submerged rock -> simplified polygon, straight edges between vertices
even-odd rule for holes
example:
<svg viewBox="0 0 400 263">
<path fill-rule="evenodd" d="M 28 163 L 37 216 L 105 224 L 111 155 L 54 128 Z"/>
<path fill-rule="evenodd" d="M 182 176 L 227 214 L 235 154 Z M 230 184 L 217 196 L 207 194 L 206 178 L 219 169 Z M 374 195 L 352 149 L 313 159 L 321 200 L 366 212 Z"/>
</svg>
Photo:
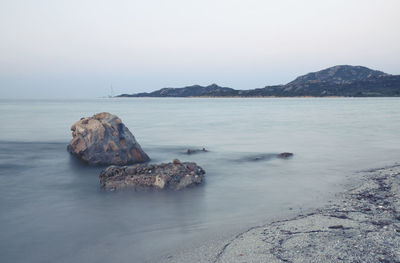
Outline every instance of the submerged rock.
<svg viewBox="0 0 400 263">
<path fill-rule="evenodd" d="M 276 156 L 279 158 L 288 158 L 293 156 L 293 153 L 288 152 L 284 152 L 279 154 Z"/>
<path fill-rule="evenodd" d="M 235 159 L 232 161 L 237 162 L 254 162 L 269 161 L 276 158 L 281 158 L 285 159 L 290 157 L 294 155 L 292 154 L 294 153 L 284 152 L 279 154 L 273 153 L 269 153 L 253 154 L 242 157 L 239 159 Z"/>
<path fill-rule="evenodd" d="M 190 155 L 191 154 L 197 153 L 200 152 L 209 152 L 204 148 L 200 149 L 187 149 L 186 153 Z"/>
<path fill-rule="evenodd" d="M 140 164 L 129 166 L 111 166 L 102 171 L 99 177 L 100 181 L 101 187 L 108 190 L 115 190 L 123 188 L 146 189 L 168 189 L 177 190 L 202 183 L 204 178 L 205 171 L 195 163 L 191 162 L 181 162 L 177 159 L 174 159 L 172 163 L 152 164 Z"/>
<path fill-rule="evenodd" d="M 71 129 L 73 137 L 67 148 L 69 152 L 85 162 L 90 164 L 109 165 L 113 164 L 118 165 L 123 165 L 144 162 L 150 160 L 148 156 L 141 148 L 130 131 L 128 129 L 117 116 L 111 114 L 106 112 L 102 112 L 88 118 L 83 118 L 72 125 Z"/>
</svg>

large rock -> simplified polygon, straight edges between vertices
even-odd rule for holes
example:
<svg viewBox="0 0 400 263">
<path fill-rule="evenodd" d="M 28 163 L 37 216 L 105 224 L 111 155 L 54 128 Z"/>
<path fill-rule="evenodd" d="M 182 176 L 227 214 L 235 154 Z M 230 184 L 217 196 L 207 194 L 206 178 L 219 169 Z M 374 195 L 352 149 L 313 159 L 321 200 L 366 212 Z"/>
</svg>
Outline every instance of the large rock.
<svg viewBox="0 0 400 263">
<path fill-rule="evenodd" d="M 115 190 L 123 188 L 144 189 L 168 189 L 177 190 L 202 183 L 205 172 L 202 168 L 195 163 L 189 162 L 181 162 L 175 159 L 172 163 L 152 164 L 140 164 L 129 166 L 111 166 L 102 171 L 99 177 L 100 181 L 101 187 L 108 190 Z"/>
<path fill-rule="evenodd" d="M 72 125 L 71 129 L 73 137 L 68 146 L 67 150 L 85 162 L 97 165 L 123 165 L 144 162 L 150 159 L 137 142 L 132 134 L 117 116 L 111 114 L 106 112 L 102 112 L 88 118 L 83 118 Z"/>
</svg>

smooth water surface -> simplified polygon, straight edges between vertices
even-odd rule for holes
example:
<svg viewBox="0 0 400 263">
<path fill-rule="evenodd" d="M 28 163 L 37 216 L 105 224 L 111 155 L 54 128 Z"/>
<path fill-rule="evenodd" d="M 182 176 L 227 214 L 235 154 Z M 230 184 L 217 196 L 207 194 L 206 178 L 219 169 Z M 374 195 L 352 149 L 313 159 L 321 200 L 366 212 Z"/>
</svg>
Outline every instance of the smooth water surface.
<svg viewBox="0 0 400 263">
<path fill-rule="evenodd" d="M 290 210 L 318 206 L 339 190 L 346 177 L 359 170 L 393 164 L 400 157 L 400 98 L 356 98 L 225 99 L 97 99 L 86 101 L 38 101 L 0 100 L 0 121 L 2 125 L 0 139 L 0 262 L 133 262 L 152 261 L 177 249 L 193 246 L 214 238 L 223 237 L 243 227 L 288 214 Z M 87 167 L 67 153 L 66 146 L 71 138 L 70 126 L 83 116 L 89 116 L 106 110 L 119 116 L 154 162 L 167 162 L 175 158 L 185 161 L 195 161 L 206 170 L 206 183 L 201 186 L 176 192 L 136 192 L 132 191 L 106 192 L 100 189 L 98 178 L 101 167 Z M 284 151 L 293 152 L 295 157 L 286 160 L 275 158 L 276 154 Z M 187 148 L 206 148 L 210 152 L 185 155 Z"/>
</svg>

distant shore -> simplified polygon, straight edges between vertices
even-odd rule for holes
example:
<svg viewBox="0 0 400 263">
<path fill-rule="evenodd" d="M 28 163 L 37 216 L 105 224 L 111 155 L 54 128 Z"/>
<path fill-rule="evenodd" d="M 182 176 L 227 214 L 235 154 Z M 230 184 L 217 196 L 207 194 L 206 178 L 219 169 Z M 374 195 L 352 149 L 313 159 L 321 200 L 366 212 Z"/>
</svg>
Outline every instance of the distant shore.
<svg viewBox="0 0 400 263">
<path fill-rule="evenodd" d="M 164 88 L 150 92 L 145 92 L 130 94 L 122 94 L 117 97 L 240 97 L 244 97 L 248 98 L 253 97 L 400 97 L 400 75 L 392 75 L 379 71 L 360 66 L 342 65 L 338 65 L 332 67 L 300 76 L 286 84 L 271 85 L 253 89 L 235 89 L 228 87 L 223 87 L 214 83 L 208 86 L 194 85 L 177 88 Z"/>
<path fill-rule="evenodd" d="M 154 97 L 150 96 L 146 97 L 145 96 L 141 97 L 125 97 L 116 96 L 110 98 L 130 98 L 128 99 L 135 98 L 378 98 L 376 97 L 364 97 L 344 96 L 197 96 L 177 97 Z M 381 98 L 383 97 L 378 97 Z"/>
<path fill-rule="evenodd" d="M 288 96 L 284 97 L 276 96 L 191 96 L 187 98 L 345 98 L 345 96 L 305 96 Z"/>
<path fill-rule="evenodd" d="M 289 218 L 250 228 L 243 232 L 237 234 L 229 240 L 218 244 L 218 248 L 202 251 L 202 256 L 194 255 L 197 262 L 269 262 L 273 263 L 284 262 L 400 262 L 400 163 L 396 165 L 362 172 L 362 177 L 357 180 L 350 189 L 340 194 L 325 207 Z M 191 257 L 190 252 L 175 256 L 169 256 L 165 262 L 183 262 Z"/>
</svg>

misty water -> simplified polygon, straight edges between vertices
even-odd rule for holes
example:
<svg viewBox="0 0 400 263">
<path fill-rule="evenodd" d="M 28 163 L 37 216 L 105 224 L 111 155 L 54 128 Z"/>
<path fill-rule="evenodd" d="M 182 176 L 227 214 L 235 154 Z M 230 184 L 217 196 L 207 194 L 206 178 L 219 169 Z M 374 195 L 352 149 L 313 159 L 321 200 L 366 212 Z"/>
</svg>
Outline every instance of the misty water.
<svg viewBox="0 0 400 263">
<path fill-rule="evenodd" d="M 155 261 L 160 257 L 216 239 L 228 237 L 241 229 L 298 211 L 322 205 L 337 192 L 343 189 L 343 185 L 358 171 L 393 164 L 400 159 L 400 98 L 354 98 L 210 99 L 101 99 L 69 101 L 0 100 L 0 120 L 2 124 L 0 139 L 0 262 L 132 262 Z M 154 162 L 168 162 L 175 158 L 196 162 L 206 170 L 206 182 L 201 186 L 180 191 L 149 191 L 145 192 L 125 191 L 108 192 L 100 189 L 98 177 L 101 167 L 88 167 L 67 154 L 66 147 L 71 137 L 70 127 L 76 120 L 105 110 L 119 116 Z M 293 159 L 279 159 L 274 156 L 283 151 L 294 152 Z M 186 155 L 187 148 L 195 149 L 204 147 L 210 152 Z"/>
</svg>

